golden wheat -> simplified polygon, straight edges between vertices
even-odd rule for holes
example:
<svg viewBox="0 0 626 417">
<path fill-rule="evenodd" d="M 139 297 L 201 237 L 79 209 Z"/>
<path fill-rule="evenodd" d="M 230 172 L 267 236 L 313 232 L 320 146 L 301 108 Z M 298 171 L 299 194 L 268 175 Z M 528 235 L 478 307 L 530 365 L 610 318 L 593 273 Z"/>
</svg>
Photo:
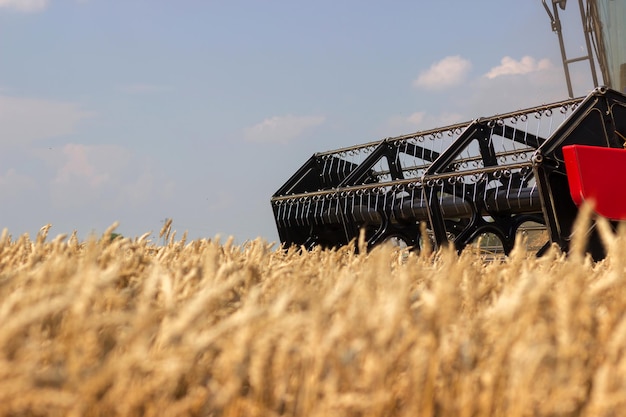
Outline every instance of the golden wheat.
<svg viewBox="0 0 626 417">
<path fill-rule="evenodd" d="M 605 222 L 599 225 L 610 256 L 595 264 L 582 251 L 584 237 L 574 237 L 572 254 L 566 257 L 554 248 L 543 258 L 532 258 L 519 243 L 509 258 L 488 263 L 470 249 L 459 255 L 452 251 L 409 253 L 385 246 L 356 255 L 352 246 L 332 251 L 275 250 L 261 239 L 239 246 L 214 240 L 176 241 L 169 220 L 161 233 L 167 244 L 158 246 L 143 237 L 110 239 L 115 224 L 100 238 L 79 242 L 75 235 L 47 240 L 48 226 L 32 241 L 26 234 L 14 240 L 5 229 L 0 238 L 0 415 L 67 416 L 598 416 L 619 415 L 626 404 L 626 286 L 625 233 L 613 233 Z"/>
</svg>

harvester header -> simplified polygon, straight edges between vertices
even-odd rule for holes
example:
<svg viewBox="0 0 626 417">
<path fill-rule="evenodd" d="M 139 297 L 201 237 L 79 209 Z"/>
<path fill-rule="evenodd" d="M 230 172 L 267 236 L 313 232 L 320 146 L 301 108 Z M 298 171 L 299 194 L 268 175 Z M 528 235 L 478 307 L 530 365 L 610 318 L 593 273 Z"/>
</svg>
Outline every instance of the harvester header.
<svg viewBox="0 0 626 417">
<path fill-rule="evenodd" d="M 280 239 L 286 245 L 335 247 L 347 244 L 364 230 L 367 243 L 372 246 L 391 239 L 402 241 L 414 248 L 421 247 L 420 223 L 425 222 L 435 245 L 443 245 L 450 241 L 460 250 L 487 232 L 498 237 L 506 254 L 512 249 L 519 229 L 529 224 L 546 226 L 549 238 L 545 246 L 554 242 L 567 250 L 572 227 L 578 210 L 570 194 L 563 150 L 567 145 L 586 145 L 623 150 L 626 133 L 626 96 L 613 90 L 597 88 L 584 98 L 566 100 L 510 113 L 481 118 L 468 122 L 331 151 L 315 154 L 276 192 L 271 201 Z"/>
<path fill-rule="evenodd" d="M 607 87 L 596 87 L 586 97 L 574 98 L 443 127 L 314 154 L 270 199 L 281 243 L 307 248 L 343 246 L 356 239 L 363 232 L 369 247 L 388 241 L 394 241 L 418 250 L 424 246 L 424 237 L 437 247 L 452 244 L 459 250 L 488 235 L 505 254 L 512 251 L 518 232 L 529 230 L 545 230 L 543 242 L 535 248 L 540 255 L 554 242 L 567 252 L 579 204 L 591 199 L 611 221 L 626 220 L 626 199 L 612 198 L 617 194 L 626 194 L 623 179 L 626 175 L 626 0 L 578 0 L 586 47 L 586 56 L 570 58 L 566 54 L 559 12 L 566 9 L 566 0 L 552 0 L 550 7 L 542 0 L 554 30 L 558 35 L 568 91 L 573 96 L 569 70 L 570 63 L 589 60 L 593 83 L 597 85 L 596 65 Z M 601 258 L 604 251 L 594 230 L 589 233 L 588 251 L 596 258 Z M 422 224 L 426 224 L 427 234 L 421 233 Z"/>
</svg>

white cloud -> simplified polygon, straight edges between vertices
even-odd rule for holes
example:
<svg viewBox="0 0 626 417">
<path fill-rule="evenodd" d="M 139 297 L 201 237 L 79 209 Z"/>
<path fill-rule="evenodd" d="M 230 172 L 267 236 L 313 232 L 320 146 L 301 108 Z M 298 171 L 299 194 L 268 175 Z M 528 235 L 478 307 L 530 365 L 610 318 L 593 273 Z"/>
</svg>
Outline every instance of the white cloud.
<svg viewBox="0 0 626 417">
<path fill-rule="evenodd" d="M 130 154 L 125 148 L 114 145 L 87 145 L 70 143 L 65 145 L 61 151 L 64 160 L 62 165 L 58 170 L 53 182 L 60 183 L 69 183 L 78 179 L 82 182 L 86 183 L 91 187 L 98 187 L 104 185 L 123 168 L 128 165 L 130 158 Z"/>
<path fill-rule="evenodd" d="M 169 86 L 165 85 L 152 84 L 144 83 L 132 83 L 134 84 L 123 85 L 118 88 L 123 92 L 135 94 L 154 93 L 168 92 L 173 90 L 173 88 Z"/>
<path fill-rule="evenodd" d="M 162 201 L 170 199 L 174 195 L 175 189 L 175 182 L 161 175 L 149 164 L 144 162 L 139 164 L 139 170 L 136 174 L 130 173 L 125 175 L 121 186 L 116 186 L 120 189 L 117 197 L 117 201 L 120 206 L 127 206 L 138 207 L 151 201 Z M 128 181 L 125 176 L 129 177 Z"/>
<path fill-rule="evenodd" d="M 406 119 L 406 121 L 412 124 L 416 125 L 420 125 L 423 121 L 425 117 L 425 113 L 423 112 L 416 112 L 409 115 Z"/>
<path fill-rule="evenodd" d="M 6 96 L 0 96 L 0 144 L 25 144 L 40 140 L 73 133 L 81 120 L 92 117 L 94 113 L 83 110 L 77 105 L 72 103 L 29 98 L 22 98 Z"/>
<path fill-rule="evenodd" d="M 530 56 L 524 56 L 521 60 L 517 61 L 509 56 L 505 56 L 501 61 L 501 65 L 492 68 L 485 76 L 490 79 L 505 75 L 511 75 L 528 74 L 528 73 L 551 69 L 553 66 L 551 62 L 547 59 L 543 59 L 538 61 L 534 58 Z"/>
<path fill-rule="evenodd" d="M 2 222 L 13 233 L 36 232 L 41 225 L 52 223 L 55 231 L 64 232 L 79 231 L 84 238 L 89 231 L 102 231 L 114 221 L 119 220 L 123 226 L 120 231 L 126 235 L 139 235 L 151 229 L 158 228 L 158 219 L 164 209 L 169 217 L 181 218 L 174 210 L 170 212 L 173 198 L 181 190 L 158 162 L 144 152 L 136 153 L 122 145 L 110 144 L 90 144 L 69 143 L 65 145 L 43 146 L 31 146 L 0 153 L 0 194 L 10 202 L 3 207 Z"/>
<path fill-rule="evenodd" d="M 97 210 L 101 210 L 137 207 L 151 201 L 161 201 L 172 196 L 174 184 L 158 172 L 150 161 L 140 160 L 127 148 L 117 145 L 91 145 L 68 143 L 58 150 L 41 150 L 37 156 L 43 160 L 52 168 L 53 172 L 48 184 L 53 209 L 61 209 L 93 207 Z"/>
<path fill-rule="evenodd" d="M 36 183 L 34 179 L 25 175 L 20 174 L 13 168 L 9 168 L 4 174 L 0 174 L 0 191 L 5 198 L 14 197 L 18 194 L 29 193 L 36 188 Z"/>
<path fill-rule="evenodd" d="M 413 86 L 433 90 L 441 90 L 461 83 L 465 78 L 471 68 L 471 62 L 457 55 L 458 56 L 449 56 L 434 64 L 427 70 L 422 72 L 413 82 Z"/>
<path fill-rule="evenodd" d="M 548 69 L 514 76 L 489 78 L 482 76 L 470 83 L 466 94 L 454 98 L 453 107 L 467 115 L 467 120 L 479 117 L 488 117 L 500 113 L 505 113 L 566 99 L 567 91 L 562 69 L 555 67 Z M 577 72 L 572 72 L 572 76 L 578 77 Z"/>
<path fill-rule="evenodd" d="M 121 177 L 130 161 L 130 152 L 122 147 L 114 145 L 89 145 L 69 143 L 58 150 L 54 149 L 40 155 L 53 167 L 54 173 L 49 183 L 50 195 L 53 207 L 62 209 L 69 208 L 86 207 L 97 202 L 101 210 L 106 205 L 110 205 L 110 193 L 120 185 Z"/>
<path fill-rule="evenodd" d="M 7 8 L 26 13 L 37 12 L 44 10 L 48 4 L 48 0 L 0 0 L 0 8 Z"/>
<path fill-rule="evenodd" d="M 302 135 L 308 130 L 322 124 L 326 119 L 322 116 L 299 116 L 288 115 L 284 116 L 276 116 L 268 118 L 257 124 L 248 128 L 244 129 L 244 138 L 249 141 L 253 142 L 270 143 L 286 143 L 295 139 Z"/>
<path fill-rule="evenodd" d="M 417 130 L 422 126 L 427 115 L 425 112 L 415 112 L 407 116 L 405 115 L 398 115 L 390 117 L 387 122 L 387 126 L 385 126 L 385 131 L 381 134 L 389 136 L 390 134 L 394 136 L 412 132 Z"/>
</svg>

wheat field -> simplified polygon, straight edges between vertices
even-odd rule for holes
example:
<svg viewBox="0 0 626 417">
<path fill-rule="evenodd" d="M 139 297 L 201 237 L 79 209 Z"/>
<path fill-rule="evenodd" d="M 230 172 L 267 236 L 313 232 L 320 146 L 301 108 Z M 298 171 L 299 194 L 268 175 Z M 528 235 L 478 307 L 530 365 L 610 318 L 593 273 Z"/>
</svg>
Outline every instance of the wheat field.
<svg viewBox="0 0 626 417">
<path fill-rule="evenodd" d="M 303 252 L 295 248 L 281 250 L 260 239 L 239 246 L 216 239 L 185 241 L 166 231 L 165 244 L 152 244 L 146 237 L 111 239 L 112 226 L 102 237 L 79 242 L 75 236 L 48 237 L 47 226 L 32 240 L 26 235 L 13 239 L 5 229 L 0 239 L 0 416 L 611 416 L 625 414 L 626 398 L 626 232 L 612 232 L 606 222 L 598 223 L 609 252 L 607 259 L 594 263 L 583 253 L 584 233 L 577 233 L 568 257 L 554 249 L 540 259 L 527 254 L 521 242 L 507 259 L 488 262 L 471 248 L 460 254 L 450 250 L 409 252 L 386 246 L 356 253 L 354 247 Z"/>
</svg>

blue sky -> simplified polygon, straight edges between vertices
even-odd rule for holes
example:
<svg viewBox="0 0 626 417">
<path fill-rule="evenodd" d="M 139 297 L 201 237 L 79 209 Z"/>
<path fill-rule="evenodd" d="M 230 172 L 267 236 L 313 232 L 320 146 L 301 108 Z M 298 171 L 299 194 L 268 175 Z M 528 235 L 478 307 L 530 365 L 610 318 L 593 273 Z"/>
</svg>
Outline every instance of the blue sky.
<svg viewBox="0 0 626 417">
<path fill-rule="evenodd" d="M 33 234 L 50 222 L 52 235 L 77 231 L 81 237 L 100 232 L 119 220 L 118 232 L 130 237 L 160 230 L 164 218 L 171 218 L 179 235 L 187 229 L 191 238 L 234 237 L 238 243 L 259 237 L 276 242 L 277 234 L 268 199 L 313 153 L 565 99 L 567 95 L 557 40 L 540 0 L 413 1 L 161 0 L 0 0 L 0 229 L 7 228 L 12 235 Z M 571 4 L 561 16 L 571 22 L 566 33 L 572 54 L 580 53 L 578 4 Z M 573 69 L 575 95 L 584 95 L 593 87 L 583 64 Z"/>
</svg>

